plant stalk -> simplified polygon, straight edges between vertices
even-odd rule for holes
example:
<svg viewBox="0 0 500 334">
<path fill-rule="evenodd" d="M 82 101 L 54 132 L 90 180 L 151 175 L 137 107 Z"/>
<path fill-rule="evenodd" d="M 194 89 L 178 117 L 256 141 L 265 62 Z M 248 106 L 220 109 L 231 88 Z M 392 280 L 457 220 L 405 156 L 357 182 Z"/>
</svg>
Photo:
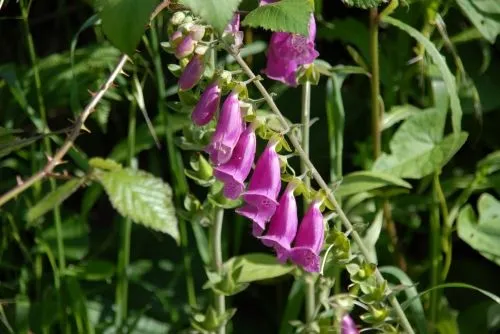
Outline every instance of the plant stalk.
<svg viewBox="0 0 500 334">
<path fill-rule="evenodd" d="M 232 55 L 250 79 L 254 79 L 253 83 L 259 91 L 269 106 L 280 122 L 283 128 L 283 132 L 286 133 L 297 153 L 304 162 L 313 177 L 325 193 L 328 199 L 332 204 L 346 230 L 351 231 L 351 235 L 354 241 L 358 246 L 362 255 L 366 258 L 369 258 L 370 254 L 361 237 L 357 232 L 343 211 L 333 194 L 332 191 L 307 156 L 293 132 L 289 131 L 290 127 L 287 121 L 276 105 L 272 97 L 259 80 L 255 80 L 256 76 L 239 54 L 233 52 Z M 399 319 L 401 325 L 407 334 L 413 334 L 415 333 L 404 312 L 401 306 L 394 295 L 390 294 L 388 299 Z M 385 281 L 378 268 L 375 271 L 377 281 Z"/>
<path fill-rule="evenodd" d="M 213 267 L 217 274 L 223 276 L 223 267 L 222 244 L 222 231 L 224 215 L 224 209 L 218 208 L 215 215 L 215 220 L 211 228 L 211 239 L 212 257 Z M 225 299 L 224 295 L 214 291 L 214 306 L 217 314 L 219 318 L 225 314 L 226 310 L 225 303 Z M 218 328 L 217 333 L 220 334 L 226 334 L 226 326 L 225 322 Z"/>
<path fill-rule="evenodd" d="M 127 271 L 130 261 L 131 238 L 132 222 L 131 218 L 125 218 L 120 225 L 120 242 L 118 256 L 118 270 L 116 290 L 116 303 L 117 307 L 115 323 L 117 328 L 121 328 L 126 322 L 128 310 L 128 278 Z M 130 104 L 129 111 L 128 136 L 128 165 L 133 168 L 133 161 L 135 149 L 137 101 L 133 99 Z"/>
<path fill-rule="evenodd" d="M 301 133 L 302 145 L 305 155 L 309 158 L 310 119 L 311 88 L 310 82 L 306 81 L 302 86 L 302 98 L 301 119 L 302 129 Z M 308 274 L 305 281 L 305 302 L 306 320 L 308 323 L 314 320 L 315 306 L 315 281 L 312 274 Z M 300 164 L 301 168 L 301 174 L 307 173 L 307 166 L 302 159 Z M 307 188 L 310 188 L 310 178 L 306 175 L 303 180 Z M 305 213 L 309 204 L 305 197 L 303 202 L 304 208 Z"/>
<path fill-rule="evenodd" d="M 439 207 L 439 192 L 438 188 L 439 178 L 437 171 L 434 175 L 433 186 L 433 204 L 431 209 L 430 222 L 430 228 L 429 241 L 431 262 L 430 279 L 430 286 L 433 287 L 440 285 L 440 273 L 441 251 L 441 244 L 440 246 L 441 235 Z M 429 306 L 430 321 L 434 326 L 436 323 L 439 304 L 439 289 L 433 289 L 430 293 L 430 308 Z"/>
</svg>

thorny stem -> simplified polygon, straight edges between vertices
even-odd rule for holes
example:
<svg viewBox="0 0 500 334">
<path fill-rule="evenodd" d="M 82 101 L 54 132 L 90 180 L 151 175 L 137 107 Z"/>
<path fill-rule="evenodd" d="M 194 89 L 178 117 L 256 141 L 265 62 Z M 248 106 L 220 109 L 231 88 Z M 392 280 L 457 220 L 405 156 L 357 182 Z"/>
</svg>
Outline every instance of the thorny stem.
<svg viewBox="0 0 500 334">
<path fill-rule="evenodd" d="M 290 131 L 290 127 L 271 96 L 267 91 L 260 81 L 253 81 L 254 84 L 262 95 L 271 109 L 279 119 L 284 129 L 283 130 L 287 135 L 290 141 L 318 184 L 325 192 L 329 201 L 331 202 L 335 209 L 341 222 L 348 231 L 351 231 L 351 235 L 354 241 L 358 246 L 362 255 L 366 258 L 369 258 L 370 252 L 365 246 L 361 237 L 354 228 L 352 224 L 347 217 L 340 206 L 329 187 L 305 153 L 295 135 Z M 401 324 L 407 334 L 413 334 L 415 333 L 404 312 L 401 306 L 393 294 L 389 293 L 388 299 L 400 321 Z M 232 55 L 250 78 L 254 78 L 256 76 L 239 54 L 232 52 Z M 376 268 L 375 273 L 377 280 L 381 281 L 385 281 L 380 271 Z"/>
<path fill-rule="evenodd" d="M 373 149 L 373 156 L 375 161 L 381 155 L 381 136 L 382 132 L 381 125 L 380 90 L 380 75 L 379 52 L 378 28 L 379 22 L 379 14 L 377 8 L 370 9 L 370 46 L 371 68 L 371 119 L 372 127 Z M 389 201 L 384 199 L 383 208 L 383 214 L 385 227 L 389 236 L 392 250 L 399 267 L 405 272 L 407 267 L 406 261 L 399 249 L 398 240 L 398 235 L 395 223 L 392 218 L 391 207 Z"/>
<path fill-rule="evenodd" d="M 62 164 L 65 154 L 70 150 L 84 125 L 84 123 L 93 111 L 108 89 L 112 86 L 113 82 L 121 72 L 128 58 L 126 55 L 123 55 L 115 68 L 99 91 L 95 93 L 92 99 L 77 119 L 73 128 L 73 129 L 61 147 L 52 158 L 49 158 L 48 162 L 44 168 L 26 180 L 22 181 L 18 185 L 1 196 L 0 197 L 0 207 L 4 204 L 23 192 L 35 183 L 51 173 L 56 166 Z"/>
<path fill-rule="evenodd" d="M 301 133 L 302 145 L 305 155 L 309 157 L 310 110 L 311 96 L 311 85 L 309 81 L 306 81 L 302 86 L 302 108 L 301 117 L 302 129 Z M 305 298 L 306 320 L 309 324 L 314 318 L 315 308 L 315 284 L 313 275 L 308 274 L 306 278 L 305 291 Z M 303 174 L 307 172 L 307 167 L 303 160 L 301 160 L 301 173 Z M 308 189 L 310 187 L 310 179 L 306 174 L 303 180 Z M 304 212 L 307 210 L 308 202 L 304 197 Z"/>
<path fill-rule="evenodd" d="M 215 215 L 215 220 L 211 228 L 211 239 L 212 256 L 213 266 L 216 272 L 220 275 L 222 275 L 223 268 L 222 245 L 222 230 L 224 215 L 224 209 L 218 208 Z M 219 320 L 225 313 L 225 299 L 224 295 L 214 291 L 214 304 Z M 226 334 L 225 321 L 218 329 L 217 334 Z"/>
</svg>

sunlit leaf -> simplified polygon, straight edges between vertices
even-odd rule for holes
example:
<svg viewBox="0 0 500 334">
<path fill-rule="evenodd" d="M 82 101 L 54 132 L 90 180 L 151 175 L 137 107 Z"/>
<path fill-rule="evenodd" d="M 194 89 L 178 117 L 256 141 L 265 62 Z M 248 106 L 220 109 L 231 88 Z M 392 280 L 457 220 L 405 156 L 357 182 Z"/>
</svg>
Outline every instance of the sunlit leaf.
<svg viewBox="0 0 500 334">
<path fill-rule="evenodd" d="M 336 194 L 340 196 L 345 196 L 368 191 L 387 186 L 401 187 L 411 189 L 411 185 L 407 182 L 398 177 L 381 172 L 373 171 L 361 171 L 357 172 L 354 172 L 347 175 L 343 178 L 342 182 L 336 191 Z"/>
<path fill-rule="evenodd" d="M 241 0 L 225 0 L 222 4 L 220 0 L 179 0 L 179 3 L 188 7 L 193 11 L 193 13 L 199 16 L 207 23 L 213 26 L 217 31 L 222 32 L 231 19 Z"/>
<path fill-rule="evenodd" d="M 481 33 L 485 39 L 487 39 L 490 43 L 494 44 L 497 36 L 500 34 L 500 2 L 497 0 L 456 0 L 456 1 L 464 13 Z"/>
<path fill-rule="evenodd" d="M 293 270 L 295 266 L 282 264 L 278 262 L 275 256 L 261 253 L 252 253 L 231 258 L 224 266 L 231 264 L 234 273 L 233 277 L 236 282 L 240 283 L 244 283 L 262 280 L 269 279 L 285 275 Z"/>
</svg>

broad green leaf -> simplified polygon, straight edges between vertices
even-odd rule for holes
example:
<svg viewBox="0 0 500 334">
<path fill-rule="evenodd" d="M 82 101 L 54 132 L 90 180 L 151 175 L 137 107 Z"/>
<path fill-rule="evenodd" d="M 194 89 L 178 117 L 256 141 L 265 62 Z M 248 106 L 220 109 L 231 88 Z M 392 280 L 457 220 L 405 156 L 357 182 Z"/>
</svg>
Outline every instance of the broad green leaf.
<svg viewBox="0 0 500 334">
<path fill-rule="evenodd" d="M 478 203 L 478 211 L 479 217 L 477 218 L 470 204 L 461 209 L 458 218 L 457 228 L 459 237 L 482 255 L 494 262 L 500 265 L 500 202 L 490 195 L 485 193 L 480 196 Z"/>
<path fill-rule="evenodd" d="M 444 114 L 437 110 L 431 108 L 409 117 L 397 130 L 390 142 L 391 155 L 383 153 L 376 161 L 373 167 L 373 171 L 383 172 L 402 178 L 421 178 L 435 171 L 445 165 L 460 148 L 465 142 L 467 138 L 467 133 L 461 132 L 457 138 L 453 133 L 443 139 L 444 123 Z"/>
<path fill-rule="evenodd" d="M 219 0 L 179 0 L 179 3 L 188 7 L 193 11 L 193 13 L 199 16 L 207 23 L 213 26 L 217 31 L 222 32 L 231 19 L 238 7 L 241 0 L 225 0 L 223 3 Z"/>
<path fill-rule="evenodd" d="M 225 263 L 225 266 L 232 265 L 233 275 L 233 279 L 238 283 L 245 283 L 279 277 L 291 272 L 295 266 L 282 264 L 277 261 L 276 257 L 268 254 L 258 253 L 249 254 L 233 257 Z"/>
<path fill-rule="evenodd" d="M 48 194 L 27 212 L 26 217 L 27 221 L 31 223 L 32 222 L 54 208 L 59 205 L 71 195 L 84 183 L 85 179 L 83 178 L 76 178 L 68 181 Z"/>
<path fill-rule="evenodd" d="M 100 172 L 96 174 L 97 177 L 102 184 L 113 206 L 122 216 L 130 218 L 135 222 L 170 235 L 178 242 L 179 238 L 178 224 L 172 200 L 172 192 L 171 187 L 160 179 L 148 173 L 128 168 L 108 172 Z"/>
<path fill-rule="evenodd" d="M 458 136 L 461 130 L 462 110 L 458 96 L 455 79 L 447 65 L 444 57 L 439 52 L 434 44 L 417 30 L 410 26 L 396 19 L 389 17 L 384 17 L 383 21 L 399 28 L 407 33 L 423 45 L 426 51 L 439 70 L 442 76 L 446 86 L 446 88 L 450 98 L 452 117 L 452 123 L 453 133 Z"/>
<path fill-rule="evenodd" d="M 378 171 L 361 171 L 357 172 L 354 172 L 347 175 L 343 178 L 342 182 L 336 191 L 336 194 L 340 196 L 346 196 L 355 194 L 387 186 L 404 187 L 402 188 L 412 189 L 411 185 L 407 182 L 398 177 Z"/>
<path fill-rule="evenodd" d="M 133 54 L 149 21 L 151 13 L 159 2 L 158 0 L 99 0 L 98 2 L 100 9 L 99 15 L 101 19 L 103 32 L 111 42 L 115 46 L 123 52 L 129 55 Z"/>
<path fill-rule="evenodd" d="M 491 44 L 494 44 L 497 36 L 500 34 L 500 2 L 497 0 L 456 0 L 463 12 L 480 32 L 486 40 L 487 39 Z"/>
<path fill-rule="evenodd" d="M 366 9 L 367 8 L 371 8 L 376 7 L 382 4 L 388 2 L 385 0 L 342 0 L 346 5 L 354 7 L 362 8 Z"/>
<path fill-rule="evenodd" d="M 246 16 L 242 23 L 244 26 L 257 27 L 261 27 L 269 30 L 295 33 L 307 36 L 308 34 L 308 25 L 312 11 L 312 9 L 309 0 L 282 0 L 280 1 L 256 8 Z"/>
<path fill-rule="evenodd" d="M 117 171 L 123 169 L 122 165 L 115 161 L 111 159 L 105 159 L 98 157 L 94 157 L 89 160 L 89 164 L 91 167 L 108 171 Z"/>
<path fill-rule="evenodd" d="M 418 292 L 413 282 L 404 271 L 397 267 L 391 266 L 384 266 L 378 268 L 382 274 L 389 274 L 397 278 L 401 284 L 406 287 L 404 291 L 408 300 L 412 300 L 409 304 L 409 308 L 412 316 L 415 320 L 416 326 L 418 330 L 418 333 L 424 334 L 428 334 L 427 323 L 426 318 L 423 306 L 421 301 L 418 297 Z"/>
<path fill-rule="evenodd" d="M 64 274 L 71 276 L 74 276 L 80 279 L 91 281 L 103 281 L 111 279 L 115 272 L 115 268 L 114 263 L 109 261 L 99 260 L 91 260 L 84 263 L 73 266 L 68 267 Z"/>
<path fill-rule="evenodd" d="M 405 120 L 411 116 L 417 113 L 422 111 L 421 109 L 411 105 L 401 105 L 392 107 L 389 111 L 383 114 L 382 119 L 382 130 L 385 130 L 400 122 Z"/>
<path fill-rule="evenodd" d="M 65 257 L 72 260 L 81 260 L 87 255 L 89 248 L 89 229 L 86 221 L 77 216 L 73 216 L 63 221 L 62 226 L 62 233 Z M 54 254 L 58 254 L 57 237 L 57 232 L 55 226 L 51 225 L 44 229 L 41 235 L 41 237 Z"/>
</svg>

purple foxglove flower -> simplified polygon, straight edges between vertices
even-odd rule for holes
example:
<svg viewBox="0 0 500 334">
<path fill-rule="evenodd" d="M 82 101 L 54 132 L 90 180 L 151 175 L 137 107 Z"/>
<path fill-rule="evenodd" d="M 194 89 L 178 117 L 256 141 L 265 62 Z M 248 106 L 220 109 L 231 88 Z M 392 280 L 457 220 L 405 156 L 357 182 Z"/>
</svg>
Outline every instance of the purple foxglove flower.
<svg viewBox="0 0 500 334">
<path fill-rule="evenodd" d="M 314 201 L 309 207 L 300 224 L 294 242 L 293 247 L 290 252 L 290 257 L 295 264 L 302 266 L 307 272 L 319 272 L 320 268 L 320 259 L 319 255 L 324 241 L 324 228 L 323 217 L 320 210 L 320 201 Z"/>
<path fill-rule="evenodd" d="M 233 17 L 229 24 L 226 27 L 224 31 L 223 35 L 230 34 L 234 35 L 234 46 L 236 47 L 240 47 L 243 43 L 243 33 L 240 29 L 240 14 L 236 13 Z"/>
<path fill-rule="evenodd" d="M 177 46 L 175 50 L 175 54 L 176 58 L 181 59 L 188 56 L 193 53 L 196 45 L 196 41 L 192 38 L 191 34 L 186 35 Z"/>
<path fill-rule="evenodd" d="M 212 136 L 210 144 L 204 150 L 209 153 L 211 162 L 217 166 L 228 162 L 231 156 L 240 136 L 244 129 L 244 122 L 242 118 L 237 92 L 232 91 L 223 103 L 214 135 Z"/>
<path fill-rule="evenodd" d="M 191 116 L 192 120 L 196 125 L 200 126 L 205 125 L 210 122 L 219 107 L 221 95 L 221 89 L 216 81 L 207 86 L 205 90 L 202 94 L 198 102 L 193 111 Z"/>
<path fill-rule="evenodd" d="M 194 87 L 199 81 L 204 71 L 204 61 L 203 56 L 195 55 L 189 62 L 185 68 L 179 79 L 179 88 L 182 90 L 188 90 Z"/>
<path fill-rule="evenodd" d="M 319 55 L 315 48 L 314 40 L 316 33 L 316 23 L 313 15 L 311 13 L 308 29 L 308 36 L 283 32 L 276 32 L 272 34 L 267 55 L 268 59 L 266 69 L 263 71 L 269 78 L 280 81 L 290 86 L 297 86 L 296 72 L 301 65 L 311 64 Z M 267 5 L 277 1 L 269 0 L 261 0 L 259 5 Z"/>
<path fill-rule="evenodd" d="M 277 141 L 271 140 L 257 162 L 252 176 L 248 186 L 248 190 L 243 194 L 243 198 L 246 203 L 244 206 L 236 210 L 237 213 L 250 219 L 253 221 L 253 235 L 258 236 L 262 235 L 266 225 L 273 215 L 278 204 L 277 199 L 281 186 L 280 164 L 278 155 L 276 152 Z"/>
<path fill-rule="evenodd" d="M 260 237 L 264 245 L 274 248 L 277 254 L 277 257 L 280 262 L 285 262 L 289 256 L 290 246 L 296 235 L 298 223 L 297 212 L 297 206 L 294 194 L 294 190 L 298 185 L 292 181 L 287 187 L 280 198 L 278 207 L 275 212 L 270 221 L 268 230 L 265 236 Z"/>
<path fill-rule="evenodd" d="M 181 31 L 177 30 L 170 36 L 170 42 L 172 45 L 172 46 L 176 47 L 180 42 L 183 38 L 183 35 Z"/>
<path fill-rule="evenodd" d="M 234 149 L 230 160 L 226 163 L 219 166 L 214 169 L 214 176 L 220 181 L 224 182 L 224 196 L 230 199 L 237 199 L 243 191 L 245 186 L 244 183 L 250 172 L 254 160 L 256 148 L 256 136 L 253 127 L 250 125 L 241 135 Z"/>
<path fill-rule="evenodd" d="M 359 332 L 356 326 L 356 325 L 352 319 L 348 314 L 347 314 L 343 316 L 341 323 L 341 334 L 359 334 Z"/>
</svg>

